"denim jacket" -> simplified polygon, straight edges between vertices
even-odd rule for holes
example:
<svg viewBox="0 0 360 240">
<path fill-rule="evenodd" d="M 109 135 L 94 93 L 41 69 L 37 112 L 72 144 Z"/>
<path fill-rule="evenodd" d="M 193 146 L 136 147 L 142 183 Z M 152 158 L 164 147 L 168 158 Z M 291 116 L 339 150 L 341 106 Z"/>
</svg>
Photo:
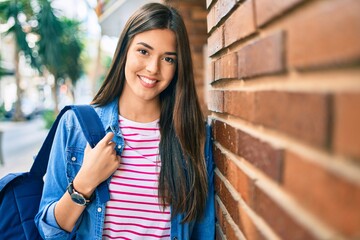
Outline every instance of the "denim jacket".
<svg viewBox="0 0 360 240">
<path fill-rule="evenodd" d="M 74 179 L 80 168 L 83 160 L 86 141 L 76 117 L 72 111 L 67 111 L 60 121 L 55 137 L 50 156 L 47 172 L 45 178 L 43 193 L 38 213 L 35 218 L 35 222 L 43 239 L 94 239 L 98 240 L 102 238 L 103 226 L 105 215 L 106 200 L 109 200 L 109 193 L 106 188 L 95 189 L 95 199 L 86 208 L 77 222 L 72 233 L 67 232 L 61 229 L 56 222 L 54 214 L 54 208 L 57 202 L 63 195 L 69 183 Z M 208 177 L 208 197 L 205 212 L 201 219 L 187 223 L 181 224 L 184 214 L 179 214 L 173 217 L 171 221 L 171 239 L 185 240 L 190 239 L 214 239 L 215 235 L 214 185 L 213 183 L 214 167 L 212 152 L 212 144 L 210 126 L 206 125 L 207 132 L 206 136 L 205 154 Z M 99 107 L 95 108 L 107 132 L 111 131 L 115 133 L 113 141 L 116 143 L 116 150 L 120 156 L 124 145 L 124 140 L 118 125 L 118 99 L 103 107 Z M 111 181 L 109 177 L 107 184 Z"/>
</svg>

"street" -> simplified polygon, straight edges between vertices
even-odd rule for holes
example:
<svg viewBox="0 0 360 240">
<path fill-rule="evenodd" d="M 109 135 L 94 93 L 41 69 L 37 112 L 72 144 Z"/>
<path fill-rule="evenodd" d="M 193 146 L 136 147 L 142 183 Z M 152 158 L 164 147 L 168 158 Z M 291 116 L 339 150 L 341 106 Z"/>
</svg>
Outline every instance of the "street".
<svg viewBox="0 0 360 240">
<path fill-rule="evenodd" d="M 21 122 L 0 122 L 0 131 L 2 132 L 0 141 L 1 145 L 3 165 L 0 165 L 0 178 L 12 172 L 20 172 L 29 171 L 31 166 L 33 162 L 34 157 L 38 152 L 47 134 L 48 130 L 44 128 L 44 123 L 41 117 L 38 117 L 32 120 Z"/>
</svg>

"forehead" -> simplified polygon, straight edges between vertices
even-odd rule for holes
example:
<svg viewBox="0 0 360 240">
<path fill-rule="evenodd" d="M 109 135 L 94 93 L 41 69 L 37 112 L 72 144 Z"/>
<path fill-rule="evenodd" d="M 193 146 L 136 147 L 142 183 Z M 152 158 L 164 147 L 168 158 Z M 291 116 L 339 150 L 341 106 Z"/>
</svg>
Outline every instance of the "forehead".
<svg viewBox="0 0 360 240">
<path fill-rule="evenodd" d="M 140 43 L 145 43 L 153 48 L 154 50 L 166 52 L 176 52 L 176 46 L 177 46 L 175 33 L 172 30 L 168 29 L 153 29 L 155 30 L 151 30 L 140 33 L 134 36 L 134 37 L 130 45 L 131 46 L 135 46 L 139 44 Z"/>
</svg>

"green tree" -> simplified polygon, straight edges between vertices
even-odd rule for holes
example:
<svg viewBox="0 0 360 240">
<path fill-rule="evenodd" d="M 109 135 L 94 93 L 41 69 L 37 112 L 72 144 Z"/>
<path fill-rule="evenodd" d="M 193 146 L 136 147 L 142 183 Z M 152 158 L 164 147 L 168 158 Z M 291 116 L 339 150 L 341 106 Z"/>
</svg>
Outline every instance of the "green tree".
<svg viewBox="0 0 360 240">
<path fill-rule="evenodd" d="M 62 24 L 60 20 L 55 14 L 50 2 L 47 0 L 38 0 L 39 10 L 36 14 L 38 25 L 34 31 L 40 36 L 40 40 L 37 43 L 38 51 L 41 61 L 42 65 L 53 75 L 55 79 L 55 83 L 52 87 L 52 93 L 55 106 L 55 110 L 57 113 L 58 100 L 58 96 L 57 92 L 58 88 L 58 82 L 63 76 L 63 72 L 61 71 L 62 61 L 63 63 L 62 55 L 63 47 L 61 44 L 61 38 L 64 32 Z"/>
<path fill-rule="evenodd" d="M 58 91 L 59 83 L 64 79 L 69 79 L 71 92 L 73 96 L 73 87 L 76 83 L 83 73 L 84 69 L 81 57 L 84 47 L 82 41 L 83 37 L 79 21 L 65 18 L 60 19 L 51 5 L 51 1 L 47 0 L 0 0 L 0 18 L 7 22 L 11 26 L 6 33 L 8 34 L 13 33 L 16 44 L 15 66 L 15 80 L 16 78 L 18 100 L 15 107 L 16 110 L 15 119 L 22 119 L 21 106 L 22 93 L 20 86 L 19 59 L 19 54 L 23 53 L 27 58 L 32 67 L 37 68 L 41 74 L 50 74 L 54 76 L 55 82 L 52 88 L 52 92 L 56 113 L 58 110 Z M 26 39 L 28 33 L 36 34 L 39 39 L 36 43 L 36 48 L 30 48 Z M 35 27 L 31 27 L 30 21 L 36 22 Z"/>
<path fill-rule="evenodd" d="M 32 17 L 33 13 L 29 0 L 0 0 L 0 17 L 7 22 L 11 27 L 4 34 L 13 34 L 15 42 L 15 54 L 14 58 L 15 74 L 15 80 L 17 88 L 17 99 L 15 103 L 15 112 L 13 120 L 17 121 L 23 119 L 23 115 L 21 110 L 22 92 L 20 85 L 21 78 L 19 68 L 19 55 L 23 53 L 29 61 L 31 66 L 39 69 L 39 65 L 37 60 L 34 56 L 32 50 L 29 46 L 26 40 L 26 35 L 31 29 L 29 24 L 27 21 Z"/>
<path fill-rule="evenodd" d="M 49 1 L 45 0 L 38 0 L 40 11 L 36 14 L 38 25 L 36 31 L 40 38 L 37 44 L 40 58 L 42 63 L 46 68 L 55 78 L 55 83 L 52 88 L 52 92 L 54 97 L 55 108 L 55 112 L 58 112 L 57 105 L 58 107 L 58 89 L 60 84 L 65 79 L 70 79 L 70 87 L 73 97 L 73 86 L 75 86 L 77 81 L 83 73 L 83 65 L 81 59 L 81 55 L 84 48 L 82 41 L 82 32 L 80 26 L 80 22 L 76 20 L 65 18 L 61 18 L 61 19 L 54 14 L 54 10 L 51 6 Z"/>
<path fill-rule="evenodd" d="M 64 33 L 61 39 L 61 45 L 63 49 L 61 58 L 63 61 L 61 67 L 62 74 L 61 75 L 66 77 L 70 80 L 69 87 L 73 98 L 75 101 L 74 88 L 78 80 L 84 72 L 84 67 L 83 62 L 81 57 L 84 49 L 83 38 L 81 27 L 81 22 L 73 19 L 63 18 L 62 21 Z"/>
</svg>

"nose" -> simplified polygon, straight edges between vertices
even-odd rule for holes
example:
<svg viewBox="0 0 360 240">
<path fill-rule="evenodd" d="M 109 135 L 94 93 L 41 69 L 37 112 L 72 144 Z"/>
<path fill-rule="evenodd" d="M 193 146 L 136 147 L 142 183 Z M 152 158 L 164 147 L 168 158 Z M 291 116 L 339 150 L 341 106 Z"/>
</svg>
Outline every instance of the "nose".
<svg viewBox="0 0 360 240">
<path fill-rule="evenodd" d="M 149 73 L 154 74 L 155 74 L 159 72 L 159 60 L 157 58 L 153 57 L 154 58 L 150 58 L 147 64 L 146 69 Z"/>
</svg>

